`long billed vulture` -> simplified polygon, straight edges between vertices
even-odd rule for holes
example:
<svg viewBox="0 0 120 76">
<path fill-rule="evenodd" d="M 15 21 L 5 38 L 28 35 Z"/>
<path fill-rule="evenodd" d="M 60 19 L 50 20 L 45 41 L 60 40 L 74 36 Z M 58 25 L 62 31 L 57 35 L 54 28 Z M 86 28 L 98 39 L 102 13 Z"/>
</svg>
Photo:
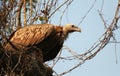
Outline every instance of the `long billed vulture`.
<svg viewBox="0 0 120 76">
<path fill-rule="evenodd" d="M 28 47 L 33 46 L 37 47 L 41 52 L 42 50 L 43 58 L 43 62 L 44 62 L 54 59 L 57 55 L 62 47 L 64 42 L 70 33 L 75 32 L 81 32 L 81 29 L 71 24 L 68 24 L 64 26 L 57 26 L 50 24 L 34 24 L 36 25 L 31 25 L 18 29 L 15 33 L 14 32 L 11 36 L 9 41 L 15 46 L 18 47 L 16 46 L 21 46 Z M 12 48 L 11 44 L 8 44 L 4 47 L 8 50 L 13 50 L 13 46 Z"/>
</svg>

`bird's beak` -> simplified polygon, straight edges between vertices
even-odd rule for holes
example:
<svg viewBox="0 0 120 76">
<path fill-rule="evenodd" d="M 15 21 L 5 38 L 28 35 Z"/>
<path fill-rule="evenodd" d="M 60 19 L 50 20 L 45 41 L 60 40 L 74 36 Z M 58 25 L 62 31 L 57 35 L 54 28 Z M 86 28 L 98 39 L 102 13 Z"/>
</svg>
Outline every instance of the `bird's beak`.
<svg viewBox="0 0 120 76">
<path fill-rule="evenodd" d="M 81 28 L 77 28 L 77 30 L 75 31 L 81 32 Z"/>
<path fill-rule="evenodd" d="M 75 31 L 80 32 L 81 32 L 81 28 L 75 27 Z"/>
</svg>

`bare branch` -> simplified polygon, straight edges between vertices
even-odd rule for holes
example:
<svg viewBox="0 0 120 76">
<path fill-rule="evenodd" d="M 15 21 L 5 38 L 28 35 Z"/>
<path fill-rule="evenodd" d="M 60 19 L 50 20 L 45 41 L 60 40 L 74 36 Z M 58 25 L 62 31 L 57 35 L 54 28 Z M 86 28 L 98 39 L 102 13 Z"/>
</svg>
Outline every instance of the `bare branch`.
<svg viewBox="0 0 120 76">
<path fill-rule="evenodd" d="M 33 11 L 32 4 L 32 0 L 30 0 L 30 11 L 29 9 L 30 13 L 29 11 L 29 17 L 33 16 L 32 15 L 32 9 Z"/>
<path fill-rule="evenodd" d="M 18 11 L 17 16 L 17 28 L 18 30 L 21 26 L 21 11 L 23 4 L 23 0 L 20 0 L 20 2 L 18 6 L 17 13 Z"/>
<path fill-rule="evenodd" d="M 105 21 L 103 16 L 101 12 L 98 10 L 99 14 L 99 15 L 101 19 L 104 24 L 105 29 L 107 29 L 107 25 L 106 21 Z"/>
<path fill-rule="evenodd" d="M 92 5 L 83 17 L 82 19 L 78 24 L 78 26 L 84 21 L 87 16 L 94 6 L 96 2 L 96 0 L 94 0 L 93 4 Z"/>
<path fill-rule="evenodd" d="M 48 18 L 49 18 L 58 10 L 70 0 L 67 0 L 59 6 L 57 7 L 59 8 L 57 8 L 50 14 Z"/>
<path fill-rule="evenodd" d="M 24 8 L 24 26 L 27 26 L 27 22 L 26 15 L 26 9 L 27 11 L 26 6 L 26 0 L 24 0 L 23 6 Z"/>
<path fill-rule="evenodd" d="M 16 68 L 17 68 L 20 63 L 22 54 L 22 51 L 19 56 L 19 57 L 18 61 L 14 67 L 11 71 L 12 74 Z"/>
</svg>

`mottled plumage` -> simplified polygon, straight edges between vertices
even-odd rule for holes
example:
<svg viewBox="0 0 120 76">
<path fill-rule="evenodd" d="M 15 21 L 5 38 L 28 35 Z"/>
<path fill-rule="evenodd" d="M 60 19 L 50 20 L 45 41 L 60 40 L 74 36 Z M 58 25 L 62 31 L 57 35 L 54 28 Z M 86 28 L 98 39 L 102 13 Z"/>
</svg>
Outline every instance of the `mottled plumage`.
<svg viewBox="0 0 120 76">
<path fill-rule="evenodd" d="M 35 24 L 37 25 L 32 25 L 21 28 L 15 32 L 14 33 L 10 38 L 10 42 L 16 47 L 19 48 L 19 49 L 24 47 L 25 48 L 33 46 L 31 47 L 35 46 L 38 50 L 39 48 L 39 51 L 42 51 L 43 57 L 43 62 L 48 61 L 54 59 L 59 52 L 63 45 L 64 40 L 67 38 L 68 34 L 75 31 L 79 31 L 80 32 L 81 30 L 75 26 L 71 24 L 68 24 L 64 26 L 57 26 L 50 24 Z M 8 50 L 15 50 L 15 48 L 13 48 L 9 43 L 4 47 Z"/>
</svg>

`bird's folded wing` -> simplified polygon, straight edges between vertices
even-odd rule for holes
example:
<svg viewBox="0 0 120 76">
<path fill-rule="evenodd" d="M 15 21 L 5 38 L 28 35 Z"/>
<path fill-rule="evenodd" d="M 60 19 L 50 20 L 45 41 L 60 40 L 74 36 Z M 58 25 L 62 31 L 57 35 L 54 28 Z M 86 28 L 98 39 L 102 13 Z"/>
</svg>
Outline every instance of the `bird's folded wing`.
<svg viewBox="0 0 120 76">
<path fill-rule="evenodd" d="M 32 25 L 24 27 L 16 31 L 13 35 L 10 40 L 11 42 L 19 45 L 28 46 L 37 44 L 41 42 L 45 39 L 50 35 L 51 35 L 54 29 L 54 26 L 49 24 L 45 24 L 41 25 L 40 24 L 38 25 Z"/>
</svg>

